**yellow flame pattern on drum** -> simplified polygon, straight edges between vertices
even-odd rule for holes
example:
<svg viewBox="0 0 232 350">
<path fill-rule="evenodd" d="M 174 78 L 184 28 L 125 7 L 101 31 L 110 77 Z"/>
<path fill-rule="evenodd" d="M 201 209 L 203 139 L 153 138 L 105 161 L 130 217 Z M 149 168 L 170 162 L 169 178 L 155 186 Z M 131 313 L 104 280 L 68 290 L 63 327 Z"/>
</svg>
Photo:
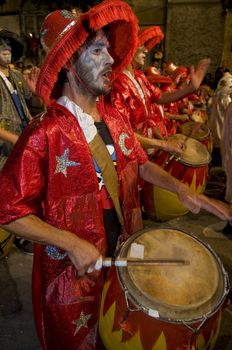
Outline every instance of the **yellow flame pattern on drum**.
<svg viewBox="0 0 232 350">
<path fill-rule="evenodd" d="M 8 253 L 13 243 L 14 239 L 14 235 L 13 235 L 9 232 L 2 229 L 0 229 L 0 259 L 4 258 Z"/>
<path fill-rule="evenodd" d="M 155 207 L 155 212 L 153 216 L 151 212 L 148 215 L 156 219 L 163 221 L 169 220 L 179 216 L 187 214 L 189 210 L 181 203 L 178 197 L 175 193 L 171 192 L 157 186 L 153 186 L 153 200 Z M 202 182 L 197 184 L 197 180 L 196 173 L 193 174 L 192 182 L 189 187 L 194 191 L 200 194 L 204 192 L 206 183 L 206 176 L 202 181 Z"/>
<path fill-rule="evenodd" d="M 110 285 L 110 281 L 107 281 L 103 289 L 101 307 L 100 311 L 99 330 L 100 335 L 106 349 L 111 350 L 147 350 L 142 347 L 140 336 L 138 332 L 126 342 L 122 342 L 123 330 L 116 331 L 112 331 L 115 317 L 116 305 L 116 301 L 114 301 L 104 316 L 103 315 L 103 309 L 106 296 Z M 192 346 L 189 350 L 213 350 L 218 337 L 220 328 L 222 315 L 222 311 L 220 309 L 216 322 L 216 329 L 213 329 L 207 342 L 201 333 L 197 336 L 196 341 L 196 346 Z M 163 332 L 161 332 L 151 350 L 166 350 L 170 349 L 170 343 L 168 347 L 167 341 Z M 174 350 L 182 350 L 182 348 L 177 348 Z M 173 331 L 175 332 L 175 328 Z"/>
</svg>

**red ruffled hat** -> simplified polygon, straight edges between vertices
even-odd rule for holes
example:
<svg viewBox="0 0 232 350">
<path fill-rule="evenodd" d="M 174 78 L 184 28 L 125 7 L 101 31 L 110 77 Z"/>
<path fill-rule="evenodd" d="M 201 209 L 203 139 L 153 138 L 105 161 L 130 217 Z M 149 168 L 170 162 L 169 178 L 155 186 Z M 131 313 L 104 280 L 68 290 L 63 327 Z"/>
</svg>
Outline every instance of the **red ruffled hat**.
<svg viewBox="0 0 232 350">
<path fill-rule="evenodd" d="M 174 71 L 173 76 L 173 78 L 177 83 L 186 81 L 187 79 L 188 81 L 189 75 L 189 69 L 186 67 L 179 67 Z"/>
<path fill-rule="evenodd" d="M 87 12 L 77 17 L 72 13 L 66 10 L 57 10 L 51 13 L 46 17 L 42 26 L 40 35 L 42 44 L 47 52 L 37 83 L 36 92 L 47 104 L 51 104 L 51 94 L 58 77 L 58 73 L 71 57 L 85 42 L 88 36 L 106 26 L 109 28 L 110 34 L 109 40 L 110 44 L 110 53 L 114 60 L 112 79 L 128 66 L 134 56 L 137 46 L 138 28 L 137 19 L 129 5 L 125 2 L 120 0 L 107 0 L 92 8 Z"/>
<path fill-rule="evenodd" d="M 144 45 L 149 51 L 158 44 L 159 44 L 162 39 L 163 41 L 164 35 L 160 27 L 158 26 L 153 26 L 148 28 L 140 30 L 138 36 L 138 47 L 140 47 Z"/>
</svg>

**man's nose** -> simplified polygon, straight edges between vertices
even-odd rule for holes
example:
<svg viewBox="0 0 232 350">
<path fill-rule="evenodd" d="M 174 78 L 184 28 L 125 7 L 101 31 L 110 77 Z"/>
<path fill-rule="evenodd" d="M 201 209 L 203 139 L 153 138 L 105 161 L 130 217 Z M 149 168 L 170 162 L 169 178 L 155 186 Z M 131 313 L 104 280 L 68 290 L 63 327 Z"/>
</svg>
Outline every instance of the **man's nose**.
<svg viewBox="0 0 232 350">
<path fill-rule="evenodd" d="M 113 57 L 111 56 L 108 50 L 107 48 L 105 53 L 106 55 L 106 63 L 107 63 L 111 65 L 113 65 L 114 61 Z"/>
</svg>

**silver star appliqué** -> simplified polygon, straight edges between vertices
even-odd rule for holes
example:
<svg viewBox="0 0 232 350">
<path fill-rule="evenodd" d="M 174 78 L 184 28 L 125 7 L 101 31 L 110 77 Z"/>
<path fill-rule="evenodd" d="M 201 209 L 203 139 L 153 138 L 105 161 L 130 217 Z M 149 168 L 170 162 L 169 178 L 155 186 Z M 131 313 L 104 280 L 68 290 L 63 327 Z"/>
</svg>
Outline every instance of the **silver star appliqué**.
<svg viewBox="0 0 232 350">
<path fill-rule="evenodd" d="M 87 323 L 91 316 L 89 313 L 89 315 L 85 315 L 82 311 L 78 319 L 72 321 L 72 324 L 76 325 L 76 330 L 75 328 L 74 337 L 77 334 L 82 327 L 87 328 L 88 328 L 88 327 Z"/>
<path fill-rule="evenodd" d="M 69 149 L 68 147 L 60 157 L 56 156 L 56 161 L 57 163 L 56 167 L 55 174 L 59 173 L 63 173 L 66 178 L 67 176 L 67 168 L 71 166 L 77 166 L 81 164 L 74 161 L 69 161 L 68 157 L 69 155 Z"/>
</svg>

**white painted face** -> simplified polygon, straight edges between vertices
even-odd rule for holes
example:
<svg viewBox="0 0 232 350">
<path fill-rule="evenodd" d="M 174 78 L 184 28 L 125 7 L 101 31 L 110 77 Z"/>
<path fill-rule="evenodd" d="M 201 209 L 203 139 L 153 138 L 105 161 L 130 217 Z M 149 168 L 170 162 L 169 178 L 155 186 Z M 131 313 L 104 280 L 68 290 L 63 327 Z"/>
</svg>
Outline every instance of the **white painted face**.
<svg viewBox="0 0 232 350">
<path fill-rule="evenodd" d="M 8 64 L 11 63 L 11 59 L 12 55 L 11 56 L 11 51 L 7 49 L 6 50 L 4 49 L 5 50 L 0 50 L 0 65 L 4 67 L 7 67 Z"/>
<path fill-rule="evenodd" d="M 136 52 L 132 62 L 133 67 L 136 69 L 143 67 L 145 63 L 146 57 L 148 51 L 146 47 L 143 45 L 144 46 L 139 47 Z"/>
<path fill-rule="evenodd" d="M 103 94 L 107 94 L 110 90 L 111 86 L 111 81 L 112 65 L 114 61 L 108 51 L 109 47 L 109 43 L 104 32 L 100 29 L 91 43 L 88 47 L 83 49 L 77 61 L 76 67 L 77 73 L 81 80 L 84 86 L 96 96 Z"/>
</svg>

